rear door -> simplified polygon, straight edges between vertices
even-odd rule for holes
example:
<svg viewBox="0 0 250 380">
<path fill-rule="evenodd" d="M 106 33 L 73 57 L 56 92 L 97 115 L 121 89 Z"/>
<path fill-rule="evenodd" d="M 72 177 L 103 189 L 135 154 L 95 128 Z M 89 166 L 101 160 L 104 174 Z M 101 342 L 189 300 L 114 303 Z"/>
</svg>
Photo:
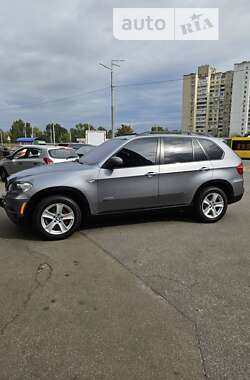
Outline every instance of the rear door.
<svg viewBox="0 0 250 380">
<path fill-rule="evenodd" d="M 98 193 L 99 203 L 98 207 L 100 212 L 108 212 L 144 208 L 148 208 L 157 206 L 158 196 L 159 153 L 158 146 L 159 138 L 155 137 L 139 138 L 129 142 L 113 155 L 123 158 L 123 167 L 112 170 L 103 168 L 100 169 L 100 173 L 98 181 Z"/>
<path fill-rule="evenodd" d="M 177 136 L 167 136 L 162 138 L 161 149 L 161 161 L 159 175 L 159 204 L 162 206 L 185 205 L 191 203 L 196 189 L 202 184 L 212 179 L 212 166 L 199 142 L 191 137 Z"/>
</svg>

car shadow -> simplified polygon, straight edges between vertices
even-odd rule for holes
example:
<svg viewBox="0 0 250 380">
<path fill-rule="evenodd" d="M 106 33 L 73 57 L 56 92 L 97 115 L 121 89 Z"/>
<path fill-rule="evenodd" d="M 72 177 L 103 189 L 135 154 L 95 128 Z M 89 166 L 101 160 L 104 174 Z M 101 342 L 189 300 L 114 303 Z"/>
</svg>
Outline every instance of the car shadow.
<svg viewBox="0 0 250 380">
<path fill-rule="evenodd" d="M 195 223 L 194 212 L 191 208 L 180 209 L 174 208 L 173 209 L 161 210 L 155 210 L 126 213 L 110 215 L 106 215 L 91 217 L 89 217 L 83 225 L 83 227 L 85 230 L 103 227 L 109 227 L 123 225 L 129 225 L 150 223 L 163 221 L 168 222 L 173 221 L 178 222 L 182 222 Z"/>
<path fill-rule="evenodd" d="M 81 226 L 81 230 L 89 230 L 99 228 L 112 227 L 128 225 L 133 225 L 158 222 L 173 222 L 196 223 L 193 210 L 188 208 L 182 209 L 174 209 L 162 210 L 153 210 L 119 214 L 88 217 Z M 7 239 L 35 241 L 42 241 L 41 237 L 33 230 L 31 226 L 22 226 L 13 224 L 4 214 L 0 219 L 0 238 Z"/>
</svg>

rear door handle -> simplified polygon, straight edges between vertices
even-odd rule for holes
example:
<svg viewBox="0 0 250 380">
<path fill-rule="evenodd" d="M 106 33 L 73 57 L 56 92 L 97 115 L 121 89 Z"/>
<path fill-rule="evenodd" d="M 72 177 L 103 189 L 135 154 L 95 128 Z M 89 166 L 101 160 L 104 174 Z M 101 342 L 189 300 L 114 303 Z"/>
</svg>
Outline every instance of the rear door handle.
<svg viewBox="0 0 250 380">
<path fill-rule="evenodd" d="M 203 167 L 198 170 L 202 171 L 208 171 L 211 169 L 208 167 Z"/>
<path fill-rule="evenodd" d="M 145 174 L 146 176 L 150 178 L 158 174 L 157 172 L 149 172 Z"/>
</svg>

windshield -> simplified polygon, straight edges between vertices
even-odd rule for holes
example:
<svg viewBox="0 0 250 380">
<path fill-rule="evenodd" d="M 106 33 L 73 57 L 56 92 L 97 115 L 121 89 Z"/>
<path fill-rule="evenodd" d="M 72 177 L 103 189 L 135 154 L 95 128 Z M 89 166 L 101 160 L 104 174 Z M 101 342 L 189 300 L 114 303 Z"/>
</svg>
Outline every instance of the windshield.
<svg viewBox="0 0 250 380">
<path fill-rule="evenodd" d="M 117 148 L 123 144 L 125 140 L 123 139 L 113 139 L 107 141 L 90 151 L 83 157 L 79 160 L 79 162 L 84 164 L 91 165 L 95 165 L 101 162 L 113 152 Z"/>
</svg>

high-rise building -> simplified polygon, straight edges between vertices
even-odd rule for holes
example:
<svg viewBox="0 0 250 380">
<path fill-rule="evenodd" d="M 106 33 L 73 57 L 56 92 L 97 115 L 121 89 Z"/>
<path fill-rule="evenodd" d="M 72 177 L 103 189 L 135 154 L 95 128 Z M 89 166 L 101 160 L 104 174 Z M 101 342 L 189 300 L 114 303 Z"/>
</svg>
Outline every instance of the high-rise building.
<svg viewBox="0 0 250 380">
<path fill-rule="evenodd" d="M 250 91 L 249 89 L 250 85 L 249 71 L 250 67 L 250 62 L 245 61 L 241 63 L 236 63 L 234 66 L 234 75 L 232 95 L 231 119 L 230 124 L 230 135 L 239 135 L 243 136 L 250 133 L 250 107 L 249 103 Z"/>
<path fill-rule="evenodd" d="M 233 71 L 221 72 L 216 72 L 216 69 L 208 65 L 205 65 L 198 67 L 198 72 L 184 75 L 183 82 L 182 124 L 182 130 L 186 132 L 192 132 L 209 133 L 218 136 L 226 136 L 229 134 L 231 99 L 233 76 Z"/>
</svg>

